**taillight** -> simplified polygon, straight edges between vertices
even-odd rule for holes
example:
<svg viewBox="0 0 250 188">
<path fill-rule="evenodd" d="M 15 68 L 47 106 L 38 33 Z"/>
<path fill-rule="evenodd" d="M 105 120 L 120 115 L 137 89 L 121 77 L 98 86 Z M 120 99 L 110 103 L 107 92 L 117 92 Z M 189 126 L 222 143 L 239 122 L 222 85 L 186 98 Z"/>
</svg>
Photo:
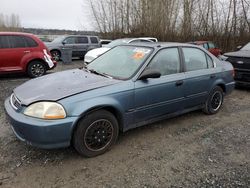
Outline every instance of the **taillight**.
<svg viewBox="0 0 250 188">
<path fill-rule="evenodd" d="M 231 72 L 232 76 L 235 77 L 235 71 L 233 67 L 233 70 Z"/>
</svg>

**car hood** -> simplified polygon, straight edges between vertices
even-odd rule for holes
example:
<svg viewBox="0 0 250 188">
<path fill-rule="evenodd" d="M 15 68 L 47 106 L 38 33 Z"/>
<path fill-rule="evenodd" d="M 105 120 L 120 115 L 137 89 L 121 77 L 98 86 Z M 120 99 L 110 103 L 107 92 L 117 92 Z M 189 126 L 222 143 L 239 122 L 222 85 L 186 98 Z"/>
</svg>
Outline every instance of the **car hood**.
<svg viewBox="0 0 250 188">
<path fill-rule="evenodd" d="M 102 48 L 98 48 L 91 50 L 87 52 L 86 56 L 89 56 L 95 58 L 99 56 L 109 50 L 111 48 L 103 47 Z"/>
<path fill-rule="evenodd" d="M 235 57 L 245 57 L 250 58 L 250 51 L 246 50 L 241 50 L 234 52 L 230 52 L 223 54 L 224 56 Z"/>
<path fill-rule="evenodd" d="M 14 93 L 19 100 L 20 100 L 23 105 L 28 105 L 35 102 L 40 101 L 56 101 L 69 96 L 83 92 L 114 84 L 122 81 L 109 78 L 86 72 L 85 70 L 78 69 L 70 70 L 52 74 L 31 80 L 25 83 L 14 89 Z"/>
</svg>

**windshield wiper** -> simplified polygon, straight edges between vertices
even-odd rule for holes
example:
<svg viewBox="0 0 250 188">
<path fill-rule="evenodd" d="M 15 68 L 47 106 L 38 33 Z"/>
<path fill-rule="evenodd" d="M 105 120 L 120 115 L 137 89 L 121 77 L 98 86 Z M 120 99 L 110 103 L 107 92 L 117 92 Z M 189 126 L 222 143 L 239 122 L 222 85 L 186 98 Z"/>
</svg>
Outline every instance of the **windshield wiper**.
<svg viewBox="0 0 250 188">
<path fill-rule="evenodd" d="M 113 77 L 105 73 L 101 73 L 96 71 L 92 69 L 87 69 L 87 71 L 88 71 L 95 74 L 109 78 L 113 79 Z"/>
</svg>

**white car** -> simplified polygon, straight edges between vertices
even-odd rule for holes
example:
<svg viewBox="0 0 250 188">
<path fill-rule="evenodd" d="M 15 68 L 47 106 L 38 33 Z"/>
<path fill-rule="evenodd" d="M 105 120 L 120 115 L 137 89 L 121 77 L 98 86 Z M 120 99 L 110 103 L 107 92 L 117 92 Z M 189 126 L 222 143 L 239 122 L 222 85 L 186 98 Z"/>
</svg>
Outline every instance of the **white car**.
<svg viewBox="0 0 250 188">
<path fill-rule="evenodd" d="M 118 39 L 111 42 L 109 44 L 104 47 L 100 48 L 98 48 L 88 51 L 85 55 L 84 61 L 88 64 L 96 58 L 104 53 L 110 49 L 114 47 L 119 45 L 132 43 L 145 42 L 158 42 L 157 38 L 145 37 L 141 38 L 130 38 Z"/>
</svg>

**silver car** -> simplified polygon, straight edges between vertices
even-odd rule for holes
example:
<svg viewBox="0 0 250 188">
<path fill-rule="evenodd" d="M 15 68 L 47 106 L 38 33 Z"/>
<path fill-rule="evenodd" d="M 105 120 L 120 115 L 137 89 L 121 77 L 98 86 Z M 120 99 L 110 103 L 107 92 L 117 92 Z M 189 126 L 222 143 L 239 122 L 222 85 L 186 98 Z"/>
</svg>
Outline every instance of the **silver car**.
<svg viewBox="0 0 250 188">
<path fill-rule="evenodd" d="M 86 53 L 90 50 L 101 47 L 101 45 L 99 37 L 95 36 L 75 35 L 71 35 L 69 36 L 61 36 L 55 39 L 51 42 L 46 44 L 54 60 L 58 61 L 61 57 L 63 48 L 68 48 L 72 49 L 72 57 L 78 57 L 83 59 Z"/>
</svg>

